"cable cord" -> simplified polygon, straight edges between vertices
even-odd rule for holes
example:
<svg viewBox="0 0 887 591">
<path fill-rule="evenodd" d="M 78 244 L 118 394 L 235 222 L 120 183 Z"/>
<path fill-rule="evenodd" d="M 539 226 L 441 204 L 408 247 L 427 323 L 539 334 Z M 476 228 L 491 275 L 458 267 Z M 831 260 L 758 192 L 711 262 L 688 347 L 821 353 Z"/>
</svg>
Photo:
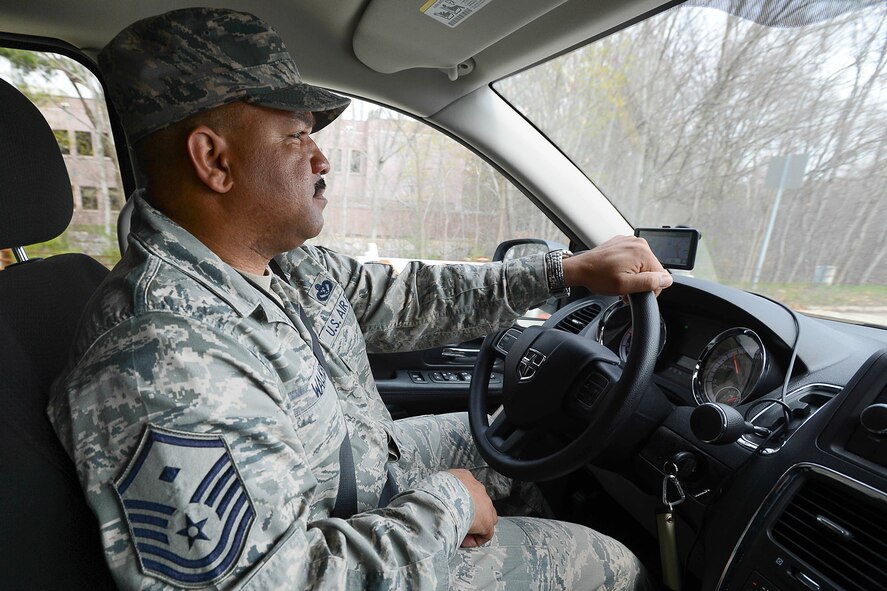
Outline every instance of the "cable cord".
<svg viewBox="0 0 887 591">
<path fill-rule="evenodd" d="M 797 352 L 799 344 L 801 328 L 797 313 L 793 310 L 781 302 L 767 296 L 760 294 L 754 294 L 779 306 L 786 310 L 791 317 L 793 321 L 795 329 L 795 337 L 791 348 L 791 352 L 781 392 L 781 400 L 784 404 L 787 396 L 788 387 L 791 377 L 797 356 Z"/>
</svg>

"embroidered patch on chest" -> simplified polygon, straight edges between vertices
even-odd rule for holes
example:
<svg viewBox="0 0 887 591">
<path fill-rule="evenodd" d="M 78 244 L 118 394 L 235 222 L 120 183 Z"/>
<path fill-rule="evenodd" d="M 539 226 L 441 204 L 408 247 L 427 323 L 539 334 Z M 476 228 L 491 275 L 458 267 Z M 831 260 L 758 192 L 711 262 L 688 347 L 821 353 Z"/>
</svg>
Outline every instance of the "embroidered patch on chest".
<svg viewBox="0 0 887 591">
<path fill-rule="evenodd" d="M 347 315 L 351 308 L 351 304 L 343 292 L 338 298 L 327 318 L 323 328 L 318 336 L 320 341 L 326 346 L 329 347 L 338 339 L 343 329 Z"/>
<path fill-rule="evenodd" d="M 316 301 L 325 305 L 330 300 L 337 288 L 337 284 L 323 274 L 319 274 L 315 279 L 309 291 L 309 296 Z"/>
<path fill-rule="evenodd" d="M 249 531 L 255 519 L 254 508 L 228 448 L 221 436 L 186 433 L 148 425 L 140 444 L 125 471 L 115 484 L 142 570 L 146 574 L 182 587 L 194 588 L 207 586 L 223 579 L 236 565 L 245 547 Z"/>
</svg>

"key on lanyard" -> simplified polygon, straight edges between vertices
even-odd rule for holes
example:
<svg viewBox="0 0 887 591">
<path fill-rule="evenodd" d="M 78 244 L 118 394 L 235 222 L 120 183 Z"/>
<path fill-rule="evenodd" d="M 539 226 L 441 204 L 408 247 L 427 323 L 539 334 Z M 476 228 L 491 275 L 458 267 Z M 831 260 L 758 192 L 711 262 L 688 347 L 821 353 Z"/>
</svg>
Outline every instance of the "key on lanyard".
<svg viewBox="0 0 887 591">
<path fill-rule="evenodd" d="M 677 466 L 672 462 L 668 462 L 665 466 L 665 473 L 662 484 L 662 492 L 661 497 L 662 505 L 667 507 L 667 513 L 672 513 L 674 506 L 681 504 L 685 500 L 686 496 L 680 483 L 677 477 Z M 669 484 L 673 486 L 676 496 L 673 501 L 669 498 L 670 489 Z"/>
<path fill-rule="evenodd" d="M 672 462 L 668 462 L 664 467 L 664 474 L 661 499 L 663 510 L 656 515 L 663 580 L 666 588 L 672 591 L 680 591 L 680 572 L 677 548 L 675 524 L 673 512 L 673 507 L 683 502 L 686 498 L 682 487 L 677 477 L 677 466 Z M 675 492 L 672 496 L 671 491 Z"/>
</svg>

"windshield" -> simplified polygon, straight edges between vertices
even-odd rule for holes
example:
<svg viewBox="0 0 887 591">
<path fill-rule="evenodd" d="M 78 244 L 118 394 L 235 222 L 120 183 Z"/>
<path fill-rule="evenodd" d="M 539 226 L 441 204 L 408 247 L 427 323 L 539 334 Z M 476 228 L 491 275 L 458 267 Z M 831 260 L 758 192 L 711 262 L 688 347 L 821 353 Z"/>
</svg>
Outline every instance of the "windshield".
<svg viewBox="0 0 887 591">
<path fill-rule="evenodd" d="M 553 140 L 582 170 L 635 227 L 688 225 L 703 232 L 694 275 L 765 294 L 810 314 L 887 326 L 887 131 L 887 76 L 887 6 L 883 1 L 758 3 L 716 0 L 679 5 L 555 59 L 496 83 L 495 89 Z"/>
</svg>

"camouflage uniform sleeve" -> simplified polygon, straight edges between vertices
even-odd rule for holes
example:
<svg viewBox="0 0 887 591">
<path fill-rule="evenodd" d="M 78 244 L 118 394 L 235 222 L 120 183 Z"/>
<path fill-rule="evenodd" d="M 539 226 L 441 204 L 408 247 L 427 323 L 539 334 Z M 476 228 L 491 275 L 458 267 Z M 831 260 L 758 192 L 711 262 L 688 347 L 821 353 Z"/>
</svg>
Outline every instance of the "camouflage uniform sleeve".
<svg viewBox="0 0 887 591">
<path fill-rule="evenodd" d="M 296 408 L 271 365 L 233 335 L 190 318 L 154 313 L 124 322 L 100 337 L 55 392 L 49 415 L 75 462 L 88 501 L 99 520 L 106 558 L 119 586 L 126 589 L 227 588 L 248 583 L 258 588 L 331 589 L 393 588 L 434 589 L 447 586 L 448 561 L 456 552 L 474 517 L 470 494 L 453 475 L 436 472 L 394 499 L 388 508 L 358 514 L 347 520 L 328 517 L 335 497 L 338 474 L 338 448 L 345 429 L 334 393 L 317 397 L 308 407 Z"/>
<path fill-rule="evenodd" d="M 543 254 L 511 260 L 505 263 L 429 265 L 413 260 L 399 275 L 390 265 L 375 263 L 361 264 L 353 259 L 321 248 L 317 248 L 326 266 L 344 287 L 364 334 L 369 352 L 390 352 L 419 349 L 473 339 L 513 323 L 525 311 L 542 303 L 550 296 L 544 272 Z"/>
</svg>

